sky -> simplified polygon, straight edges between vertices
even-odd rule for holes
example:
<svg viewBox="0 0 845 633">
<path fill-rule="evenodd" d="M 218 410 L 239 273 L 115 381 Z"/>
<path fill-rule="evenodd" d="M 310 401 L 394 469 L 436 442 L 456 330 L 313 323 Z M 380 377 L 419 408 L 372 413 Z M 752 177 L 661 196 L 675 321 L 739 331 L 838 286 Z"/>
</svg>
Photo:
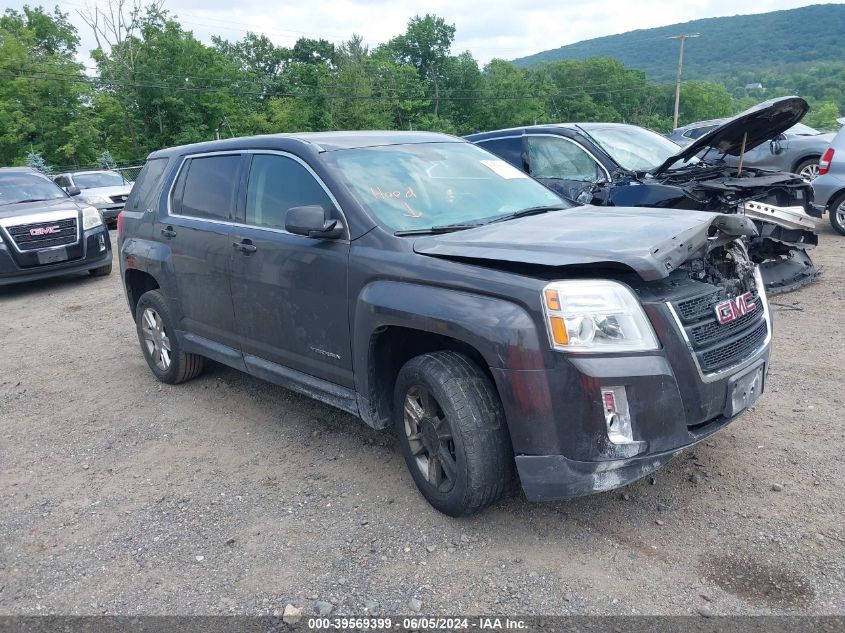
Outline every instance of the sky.
<svg viewBox="0 0 845 633">
<path fill-rule="evenodd" d="M 814 4 L 805 0 L 756 0 L 739 9 L 736 0 L 579 0 L 525 0 L 521 1 L 431 0 L 426 4 L 409 0 L 207 0 L 165 0 L 164 8 L 177 16 L 181 25 L 207 44 L 214 33 L 230 40 L 239 40 L 249 31 L 263 33 L 278 45 L 291 46 L 300 36 L 323 38 L 340 43 L 354 33 L 360 34 L 371 48 L 403 32 L 409 19 L 417 14 L 434 13 L 457 27 L 453 54 L 469 50 L 482 65 L 493 58 L 511 59 L 596 37 L 689 21 L 694 19 L 787 9 Z M 98 3 L 106 7 L 106 0 L 70 0 L 58 4 L 80 31 L 81 41 L 80 60 L 90 65 L 88 54 L 95 42 L 77 12 Z M 7 1 L 6 6 L 19 9 L 24 3 L 20 0 Z M 27 0 L 30 5 L 38 5 L 40 0 Z"/>
</svg>

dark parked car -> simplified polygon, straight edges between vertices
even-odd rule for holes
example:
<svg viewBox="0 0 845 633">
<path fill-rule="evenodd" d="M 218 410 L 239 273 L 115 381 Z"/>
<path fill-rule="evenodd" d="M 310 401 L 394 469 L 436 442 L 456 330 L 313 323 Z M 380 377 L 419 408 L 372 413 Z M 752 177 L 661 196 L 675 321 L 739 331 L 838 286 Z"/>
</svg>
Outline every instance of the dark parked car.
<svg viewBox="0 0 845 633">
<path fill-rule="evenodd" d="M 574 123 L 531 126 L 474 134 L 466 138 L 499 156 L 569 199 L 598 205 L 692 209 L 744 215 L 754 219 L 759 234 L 749 240 L 749 251 L 754 262 L 761 265 L 763 277 L 769 292 L 790 290 L 814 280 L 819 275 L 807 251 L 818 243 L 813 215 L 820 217 L 812 205 L 812 186 L 794 174 L 745 168 L 738 175 L 738 169 L 725 163 L 723 156 L 739 155 L 745 137 L 746 151 L 764 142 L 802 117 L 808 107 L 805 100 L 795 97 L 788 97 L 761 104 L 711 130 L 686 147 L 681 148 L 661 135 L 637 126 L 611 123 Z"/>
<path fill-rule="evenodd" d="M 45 176 L 29 168 L 0 168 L 0 285 L 36 280 L 76 272 L 88 272 L 93 276 L 108 275 L 111 271 L 111 246 L 108 232 L 97 209 L 79 203 Z"/>
<path fill-rule="evenodd" d="M 755 230 L 745 217 L 693 212 L 573 206 L 505 162 L 471 144 L 439 133 L 341 132 L 237 138 L 151 153 L 118 223 L 121 272 L 142 349 L 151 371 L 162 381 L 175 384 L 199 375 L 206 357 L 308 395 L 353 414 L 377 429 L 392 427 L 415 483 L 430 504 L 450 515 L 470 514 L 497 500 L 516 469 L 529 500 L 548 500 L 612 489 L 642 477 L 735 419 L 760 396 L 768 365 L 771 323 L 763 285 L 739 238 Z"/>
<path fill-rule="evenodd" d="M 839 234 L 845 235 L 845 117 L 837 120 L 843 126 L 825 151 L 820 162 L 820 175 L 812 182 L 815 195 L 814 204 L 819 212 L 828 211 L 831 224 Z"/>
<path fill-rule="evenodd" d="M 819 175 L 819 161 L 823 153 L 833 139 L 834 134 L 821 132 L 802 123 L 797 123 L 786 130 L 770 139 L 769 143 L 762 143 L 747 152 L 743 163 L 750 167 L 789 172 L 799 174 L 807 181 L 811 181 Z M 718 119 L 694 123 L 677 129 L 668 137 L 682 146 L 687 146 L 708 132 L 724 124 L 728 119 Z M 725 156 L 727 164 L 737 165 L 737 157 Z"/>
</svg>

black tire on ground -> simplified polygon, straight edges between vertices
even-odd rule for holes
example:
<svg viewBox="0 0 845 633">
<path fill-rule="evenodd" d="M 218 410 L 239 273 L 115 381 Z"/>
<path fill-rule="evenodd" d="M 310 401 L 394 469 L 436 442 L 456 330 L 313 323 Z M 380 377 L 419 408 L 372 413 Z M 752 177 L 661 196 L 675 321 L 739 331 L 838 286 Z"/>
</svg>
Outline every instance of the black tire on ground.
<svg viewBox="0 0 845 633">
<path fill-rule="evenodd" d="M 841 235 L 845 235 L 845 191 L 835 196 L 828 207 L 828 211 L 831 224 L 835 231 Z"/>
<path fill-rule="evenodd" d="M 89 269 L 90 276 L 95 277 L 108 276 L 112 271 L 112 263 L 108 263 L 110 264 L 97 268 Z"/>
<path fill-rule="evenodd" d="M 194 378 L 200 374 L 203 368 L 205 359 L 199 355 L 182 351 L 175 333 L 175 324 L 163 295 L 157 290 L 152 290 L 143 294 L 138 301 L 135 315 L 136 329 L 141 347 L 148 365 L 158 380 L 168 384 L 177 384 Z M 156 358 L 162 359 L 154 351 L 150 350 L 145 339 L 145 327 L 149 326 L 145 319 L 145 313 L 149 308 L 151 317 L 158 316 L 163 329 L 168 349 L 169 364 L 164 367 L 158 366 Z"/>
<path fill-rule="evenodd" d="M 407 465 L 418 488 L 431 505 L 445 514 L 456 517 L 474 514 L 498 500 L 512 479 L 514 463 L 512 449 L 501 402 L 490 380 L 474 362 L 464 355 L 449 351 L 439 351 L 418 356 L 408 361 L 398 373 L 394 394 L 394 430 Z M 433 454 L 438 456 L 434 461 L 428 457 Z"/>
<path fill-rule="evenodd" d="M 809 167 L 815 166 L 815 174 L 818 175 L 818 166 L 820 157 L 811 157 L 804 160 L 797 164 L 793 172 L 800 175 L 803 170 Z"/>
</svg>

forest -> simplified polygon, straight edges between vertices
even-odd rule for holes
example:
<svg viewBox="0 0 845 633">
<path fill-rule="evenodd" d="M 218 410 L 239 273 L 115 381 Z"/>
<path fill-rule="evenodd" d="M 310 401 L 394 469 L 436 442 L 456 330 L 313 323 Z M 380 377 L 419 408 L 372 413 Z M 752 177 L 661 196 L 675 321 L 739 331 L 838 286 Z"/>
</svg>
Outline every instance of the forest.
<svg viewBox="0 0 845 633">
<path fill-rule="evenodd" d="M 249 33 L 237 42 L 216 37 L 209 43 L 201 42 L 158 2 L 116 5 L 116 12 L 95 11 L 82 16 L 97 41 L 92 68 L 78 62 L 80 34 L 60 8 L 25 7 L 22 11 L 7 9 L 0 19 L 0 165 L 18 165 L 37 157 L 46 170 L 91 165 L 105 154 L 118 163 L 141 161 L 153 149 L 223 137 L 282 132 L 351 129 L 435 130 L 457 134 L 533 123 L 595 120 L 630 122 L 661 131 L 670 130 L 675 85 L 647 80 L 646 73 L 606 57 L 559 61 L 522 68 L 499 58 L 481 66 L 469 51 L 452 51 L 456 27 L 435 14 L 410 18 L 405 31 L 370 49 L 357 34 L 342 43 L 302 37 L 291 47 L 277 46 L 263 34 Z M 682 84 L 681 123 L 730 115 L 761 100 L 760 95 L 737 92 L 732 85 L 692 79 Z M 840 112 L 837 100 L 816 99 L 804 122 L 821 127 L 833 127 Z M 776 84 L 776 74 L 765 81 Z"/>
</svg>

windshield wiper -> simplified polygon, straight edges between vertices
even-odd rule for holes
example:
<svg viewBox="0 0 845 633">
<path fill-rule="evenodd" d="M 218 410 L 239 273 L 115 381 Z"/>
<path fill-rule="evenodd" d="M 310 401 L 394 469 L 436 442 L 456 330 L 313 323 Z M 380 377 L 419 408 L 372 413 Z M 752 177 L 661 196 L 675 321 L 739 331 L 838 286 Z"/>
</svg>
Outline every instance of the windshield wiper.
<svg viewBox="0 0 845 633">
<path fill-rule="evenodd" d="M 546 205 L 542 206 L 529 207 L 521 210 L 491 219 L 482 223 L 483 225 L 501 222 L 519 218 L 546 213 L 551 211 L 568 209 L 570 207 L 562 205 Z"/>
<path fill-rule="evenodd" d="M 448 233 L 477 227 L 481 225 L 481 223 L 474 223 L 470 224 L 464 223 L 456 223 L 458 224 L 440 225 L 424 228 L 395 231 L 394 236 L 424 235 Z"/>
<path fill-rule="evenodd" d="M 394 232 L 394 236 L 440 234 L 475 228 L 482 226 L 523 217 L 540 214 L 556 210 L 563 210 L 571 207 L 563 205 L 549 205 L 547 206 L 539 206 L 526 208 L 515 212 L 472 223 L 459 223 L 443 225 L 436 225 L 431 227 L 418 229 L 402 230 Z"/>
<path fill-rule="evenodd" d="M 20 204 L 25 203 L 45 201 L 45 199 L 24 199 L 22 200 L 17 200 L 8 202 L 0 203 L 0 206 L 5 206 L 15 204 Z"/>
</svg>

